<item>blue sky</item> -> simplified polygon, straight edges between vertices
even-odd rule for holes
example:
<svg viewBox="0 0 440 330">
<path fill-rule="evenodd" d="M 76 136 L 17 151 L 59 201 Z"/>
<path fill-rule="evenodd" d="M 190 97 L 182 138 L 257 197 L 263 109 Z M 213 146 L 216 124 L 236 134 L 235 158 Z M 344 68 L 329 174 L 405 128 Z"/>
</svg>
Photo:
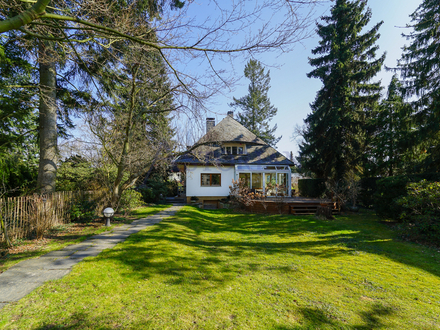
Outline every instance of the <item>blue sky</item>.
<svg viewBox="0 0 440 330">
<path fill-rule="evenodd" d="M 287 155 L 292 151 L 296 157 L 298 150 L 298 143 L 291 139 L 295 125 L 302 125 L 310 109 L 309 104 L 314 100 L 316 93 L 321 88 L 321 82 L 316 79 L 310 79 L 305 75 L 313 69 L 308 63 L 308 57 L 312 56 L 311 50 L 318 45 L 319 38 L 315 35 L 295 46 L 294 50 L 280 55 L 268 52 L 254 57 L 266 65 L 270 69 L 271 85 L 269 96 L 273 105 L 278 108 L 278 115 L 271 121 L 271 125 L 278 124 L 277 136 L 282 135 L 282 140 L 276 145 L 279 151 Z M 420 0 L 369 0 L 368 5 L 372 11 L 371 25 L 383 20 L 384 22 L 380 30 L 381 37 L 378 42 L 379 48 L 379 56 L 384 52 L 388 53 L 384 64 L 389 67 L 395 67 L 397 62 L 401 55 L 401 48 L 409 42 L 401 36 L 402 32 L 408 33 L 412 30 L 403 27 L 410 22 L 410 16 L 421 2 Z M 248 80 L 243 77 L 232 91 L 223 90 L 223 95 L 215 96 L 208 105 L 209 111 L 206 116 L 216 117 L 216 122 L 221 120 L 230 109 L 228 105 L 234 97 L 240 97 L 247 94 Z M 243 76 L 243 70 L 248 59 L 244 56 L 234 61 L 233 67 L 236 75 Z M 381 80 L 384 87 L 384 93 L 393 73 L 384 70 L 377 76 L 377 80 Z M 317 8 L 316 18 L 328 11 L 333 2 L 328 2 Z"/>
</svg>

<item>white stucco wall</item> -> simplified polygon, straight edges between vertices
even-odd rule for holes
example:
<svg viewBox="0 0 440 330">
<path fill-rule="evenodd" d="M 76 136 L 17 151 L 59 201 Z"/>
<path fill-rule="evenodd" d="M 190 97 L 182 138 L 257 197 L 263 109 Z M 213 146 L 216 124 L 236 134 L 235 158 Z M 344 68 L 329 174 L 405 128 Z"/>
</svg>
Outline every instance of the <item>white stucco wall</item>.
<svg viewBox="0 0 440 330">
<path fill-rule="evenodd" d="M 199 196 L 229 196 L 229 188 L 232 184 L 232 180 L 234 179 L 235 167 L 233 166 L 223 166 L 219 167 L 211 166 L 196 166 L 188 165 L 186 168 L 186 197 Z M 211 187 L 201 186 L 201 173 L 205 174 L 216 173 L 221 173 L 221 187 Z"/>
</svg>

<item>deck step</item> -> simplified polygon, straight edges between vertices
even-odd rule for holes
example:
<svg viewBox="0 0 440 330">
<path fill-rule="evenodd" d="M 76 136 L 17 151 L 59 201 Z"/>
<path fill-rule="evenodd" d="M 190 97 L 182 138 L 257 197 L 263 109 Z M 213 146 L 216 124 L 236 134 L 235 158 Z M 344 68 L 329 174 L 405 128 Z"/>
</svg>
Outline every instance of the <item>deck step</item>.
<svg viewBox="0 0 440 330">
<path fill-rule="evenodd" d="M 175 203 L 182 203 L 186 204 L 186 199 L 173 197 L 167 197 L 165 198 L 166 202 Z"/>
<path fill-rule="evenodd" d="M 310 203 L 304 202 L 306 203 L 299 203 L 291 204 L 290 207 L 290 214 L 301 215 L 306 215 L 315 214 L 317 210 L 318 207 L 321 206 L 321 203 Z M 337 214 L 338 210 L 335 208 L 333 203 L 324 203 L 328 206 L 332 208 L 332 214 Z"/>
</svg>

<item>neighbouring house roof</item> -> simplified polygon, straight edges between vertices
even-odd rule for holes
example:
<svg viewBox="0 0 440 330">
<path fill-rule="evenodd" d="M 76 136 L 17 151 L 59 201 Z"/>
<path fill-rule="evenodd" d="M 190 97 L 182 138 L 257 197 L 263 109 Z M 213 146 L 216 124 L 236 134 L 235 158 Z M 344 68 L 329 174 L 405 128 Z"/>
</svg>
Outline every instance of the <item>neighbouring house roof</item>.
<svg viewBox="0 0 440 330">
<path fill-rule="evenodd" d="M 230 116 L 226 116 L 222 121 L 215 126 L 197 142 L 196 147 L 187 153 L 179 157 L 175 162 L 179 164 L 191 164 L 195 165 L 200 164 L 213 164 L 234 165 L 239 164 L 262 165 L 287 165 L 292 166 L 295 164 L 255 135 Z M 246 144 L 247 153 L 238 155 L 228 155 L 222 154 L 222 145 L 229 142 L 236 142 Z"/>
</svg>

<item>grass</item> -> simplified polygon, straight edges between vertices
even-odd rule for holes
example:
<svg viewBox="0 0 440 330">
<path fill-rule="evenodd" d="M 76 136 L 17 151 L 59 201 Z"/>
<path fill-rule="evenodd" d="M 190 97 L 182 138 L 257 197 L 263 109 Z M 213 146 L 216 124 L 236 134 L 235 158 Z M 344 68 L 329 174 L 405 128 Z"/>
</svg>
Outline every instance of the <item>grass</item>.
<svg viewBox="0 0 440 330">
<path fill-rule="evenodd" d="M 38 257 L 52 251 L 61 249 L 66 246 L 79 243 L 94 235 L 111 230 L 126 223 L 130 223 L 135 219 L 145 217 L 149 215 L 154 214 L 170 206 L 168 205 L 157 205 L 151 205 L 147 207 L 141 207 L 133 211 L 130 216 L 126 216 L 118 215 L 114 217 L 110 227 L 104 227 L 102 219 L 97 218 L 87 223 L 77 223 L 63 224 L 52 228 L 45 236 L 42 240 L 30 239 L 21 239 L 13 241 L 13 247 L 9 250 L 9 255 L 5 258 L 0 258 L 0 274 L 21 261 Z"/>
<path fill-rule="evenodd" d="M 80 329 L 345 329 L 438 329 L 440 322 L 440 254 L 437 250 L 412 243 L 399 241 L 386 224 L 380 222 L 371 214 L 340 216 L 334 221 L 323 221 L 307 216 L 237 214 L 226 210 L 201 210 L 187 206 L 174 217 L 165 219 L 159 224 L 131 236 L 124 242 L 94 258 L 88 258 L 73 268 L 72 272 L 61 280 L 48 282 L 18 302 L 5 306 L 0 312 L 0 329 L 46 329 L 57 328 Z"/>
</svg>

